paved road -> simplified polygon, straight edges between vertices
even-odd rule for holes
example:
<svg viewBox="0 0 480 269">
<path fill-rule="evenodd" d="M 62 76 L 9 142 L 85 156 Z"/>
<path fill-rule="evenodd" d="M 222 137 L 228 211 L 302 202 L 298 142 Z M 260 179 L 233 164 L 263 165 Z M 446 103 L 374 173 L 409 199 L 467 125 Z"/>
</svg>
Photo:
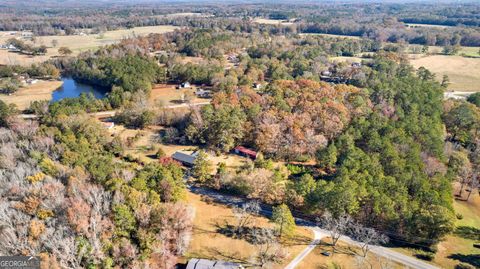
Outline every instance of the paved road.
<svg viewBox="0 0 480 269">
<path fill-rule="evenodd" d="M 381 246 L 370 246 L 370 251 L 375 254 L 403 265 L 408 268 L 423 269 L 440 269 L 440 268 L 417 259 Z M 295 217 L 295 221 L 298 226 L 303 226 L 313 230 L 315 234 L 315 238 L 313 242 L 296 257 L 285 269 L 292 269 L 296 267 L 300 261 L 312 251 L 318 243 L 320 239 L 330 235 L 329 231 L 316 226 L 316 224 L 310 221 L 301 218 Z M 214 190 L 192 186 L 188 186 L 189 190 L 194 193 L 208 196 L 217 202 L 231 205 L 240 206 L 245 203 L 247 199 L 221 193 Z M 271 217 L 272 211 L 271 206 L 261 204 L 261 209 L 259 213 L 267 217 Z M 360 247 L 361 243 L 347 236 L 343 236 L 340 240 Z"/>
<path fill-rule="evenodd" d="M 164 108 L 168 108 L 172 109 L 179 108 L 187 107 L 200 106 L 210 104 L 210 101 L 204 101 L 206 102 L 201 102 L 190 104 L 185 103 L 183 104 L 179 104 L 163 106 Z M 117 110 L 112 110 L 108 111 L 104 111 L 91 113 L 88 114 L 96 117 L 112 117 L 116 115 Z M 21 114 L 18 116 L 24 119 L 34 119 L 38 118 L 38 116 L 34 114 Z"/>
</svg>

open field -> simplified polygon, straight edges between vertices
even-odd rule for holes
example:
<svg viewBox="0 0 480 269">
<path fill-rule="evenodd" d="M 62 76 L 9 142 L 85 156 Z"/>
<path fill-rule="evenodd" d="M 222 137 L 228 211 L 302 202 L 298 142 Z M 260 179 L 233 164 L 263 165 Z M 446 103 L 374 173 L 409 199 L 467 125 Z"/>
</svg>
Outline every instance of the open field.
<svg viewBox="0 0 480 269">
<path fill-rule="evenodd" d="M 480 58 L 468 58 L 460 56 L 455 56 L 433 55 L 434 56 L 418 57 L 411 60 L 411 63 L 416 69 L 422 66 L 428 69 L 436 75 L 437 80 L 441 81 L 444 74 L 449 76 L 450 82 L 449 90 L 456 91 L 469 91 L 473 92 L 480 91 Z"/>
<path fill-rule="evenodd" d="M 231 208 L 220 204 L 209 203 L 200 196 L 196 194 L 188 193 L 188 203 L 195 207 L 195 216 L 193 234 L 191 242 L 185 258 L 204 258 L 214 260 L 224 260 L 242 263 L 246 265 L 252 264 L 254 255 L 256 251 L 256 247 L 244 239 L 230 237 L 218 232 L 219 228 L 223 228 L 225 224 L 235 225 L 236 221 Z M 297 228 L 295 238 L 282 240 L 282 245 L 286 248 L 289 253 L 288 257 L 283 263 L 268 267 L 273 269 L 282 268 L 311 242 L 312 238 L 312 232 L 304 228 Z M 251 226 L 260 227 L 274 227 L 267 218 L 261 217 L 254 217 L 254 224 Z"/>
<path fill-rule="evenodd" d="M 354 39 L 360 39 L 362 38 L 358 36 L 340 35 L 332 34 L 314 33 L 301 33 L 300 36 L 320 36 L 334 38 Z"/>
<path fill-rule="evenodd" d="M 327 268 L 321 266 L 333 266 L 335 263 L 341 267 L 334 267 L 336 268 L 394 268 L 396 269 L 405 268 L 394 262 L 378 257 L 372 253 L 368 253 L 365 263 L 360 262 L 362 259 L 353 253 L 357 253 L 361 255 L 361 251 L 357 247 L 353 247 L 341 241 L 337 242 L 337 249 L 335 253 L 328 257 L 321 253 L 326 252 L 333 253 L 333 249 L 330 238 L 324 238 L 318 246 L 299 264 L 297 268 L 308 269 Z M 386 267 L 387 264 L 391 267 Z M 327 267 L 332 269 L 333 267 Z"/>
<path fill-rule="evenodd" d="M 200 98 L 196 97 L 195 92 L 197 87 L 192 85 L 192 88 L 186 89 L 175 89 L 176 85 L 172 84 L 156 84 L 151 91 L 149 100 L 152 105 L 157 105 L 159 106 L 177 104 L 182 103 L 182 95 L 185 101 L 190 97 L 191 98 L 190 103 L 199 103 L 203 102 L 208 101 L 208 99 Z"/>
<path fill-rule="evenodd" d="M 293 22 L 282 20 L 269 19 L 263 18 L 255 18 L 253 21 L 253 22 L 261 24 L 278 25 L 278 24 L 285 25 L 292 25 L 293 23 Z"/>
<path fill-rule="evenodd" d="M 18 91 L 10 95 L 0 94 L 0 100 L 1 100 L 9 104 L 11 103 L 16 105 L 18 109 L 23 110 L 29 107 L 31 102 L 35 101 L 46 100 L 51 100 L 52 92 L 61 87 L 63 81 L 40 81 L 35 84 L 20 88 Z"/>
<path fill-rule="evenodd" d="M 428 24 L 421 24 L 409 23 L 405 23 L 406 26 L 412 28 L 418 28 L 422 27 L 429 28 L 437 28 L 442 29 L 455 27 L 453 26 L 440 25 Z"/>
<path fill-rule="evenodd" d="M 32 57 L 27 55 L 23 55 L 5 50 L 0 50 L 0 64 L 13 64 L 28 65 L 34 63 L 42 62 L 52 57 L 58 56 L 58 47 L 64 46 L 69 48 L 76 54 L 83 51 L 97 48 L 101 46 L 115 43 L 124 38 L 141 35 L 146 35 L 152 33 L 164 33 L 173 31 L 180 27 L 163 25 L 161 26 L 136 27 L 131 29 L 125 29 L 110 31 L 100 34 L 79 35 L 57 36 L 41 36 L 37 37 L 34 43 L 36 46 L 43 45 L 47 46 L 48 48 L 46 55 Z M 0 43 L 3 44 L 9 39 L 13 37 L 9 32 L 0 32 Z M 56 48 L 52 48 L 52 41 L 57 39 L 58 43 Z"/>
</svg>

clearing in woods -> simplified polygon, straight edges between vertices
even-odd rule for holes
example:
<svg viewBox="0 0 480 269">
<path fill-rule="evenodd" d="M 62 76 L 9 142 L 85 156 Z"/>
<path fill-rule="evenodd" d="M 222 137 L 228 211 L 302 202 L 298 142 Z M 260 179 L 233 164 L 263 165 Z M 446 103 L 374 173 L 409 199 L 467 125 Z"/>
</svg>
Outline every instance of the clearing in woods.
<svg viewBox="0 0 480 269">
<path fill-rule="evenodd" d="M 99 34 L 75 35 L 53 36 L 38 36 L 33 43 L 37 46 L 44 45 L 48 47 L 46 55 L 36 56 L 23 55 L 5 50 L 0 50 L 0 64 L 11 64 L 28 65 L 45 61 L 52 57 L 58 56 L 58 48 L 63 46 L 71 49 L 75 55 L 79 53 L 79 52 L 91 49 L 95 49 L 101 46 L 115 43 L 125 38 L 134 36 L 145 35 L 152 33 L 162 33 L 171 32 L 180 27 L 166 25 L 162 25 L 160 26 L 155 26 L 137 27 L 129 29 L 114 30 Z M 20 39 L 22 39 L 18 36 L 11 35 L 10 32 L 0 32 L 0 44 L 4 44 L 9 39 L 13 37 Z M 53 40 L 57 40 L 58 44 L 55 48 L 51 46 Z"/>
<path fill-rule="evenodd" d="M 26 86 L 21 88 L 16 92 L 10 95 L 0 94 L 0 100 L 1 100 L 9 104 L 15 104 L 19 110 L 24 110 L 28 108 L 33 101 L 50 100 L 52 97 L 52 92 L 61 87 L 63 81 L 40 81 L 34 84 Z"/>
<path fill-rule="evenodd" d="M 433 55 L 432 56 L 420 57 L 411 60 L 411 63 L 415 68 L 424 67 L 436 74 L 436 77 L 438 81 L 442 80 L 443 75 L 448 75 L 450 82 L 448 89 L 454 91 L 469 91 L 473 92 L 480 91 L 480 58 L 470 58 L 459 56 Z"/>
</svg>

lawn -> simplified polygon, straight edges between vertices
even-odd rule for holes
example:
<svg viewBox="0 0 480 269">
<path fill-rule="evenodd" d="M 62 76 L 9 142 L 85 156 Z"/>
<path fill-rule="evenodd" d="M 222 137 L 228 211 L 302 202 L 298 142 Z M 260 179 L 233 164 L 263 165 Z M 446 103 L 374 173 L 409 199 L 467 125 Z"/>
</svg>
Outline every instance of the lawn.
<svg viewBox="0 0 480 269">
<path fill-rule="evenodd" d="M 253 264 L 253 258 L 256 252 L 256 247 L 244 239 L 240 239 L 229 237 L 217 231 L 226 224 L 234 224 L 236 221 L 232 209 L 225 205 L 212 203 L 198 194 L 188 193 L 188 203 L 192 205 L 195 209 L 195 214 L 193 234 L 189 248 L 185 257 L 185 261 L 191 258 L 200 258 L 238 262 L 247 265 Z M 288 239 L 282 240 L 282 245 L 286 248 L 289 253 L 288 258 L 281 264 L 273 265 L 272 269 L 282 268 L 287 264 L 311 242 L 313 233 L 305 228 L 297 228 L 293 239 Z M 254 227 L 273 227 L 267 218 L 258 216 L 254 218 Z"/>
<path fill-rule="evenodd" d="M 63 81 L 40 81 L 35 84 L 30 85 L 21 88 L 16 92 L 10 95 L 0 94 L 0 100 L 1 100 L 9 104 L 11 103 L 16 105 L 18 109 L 23 110 L 29 107 L 31 102 L 35 101 L 46 100 L 51 100 L 52 92 L 61 87 Z"/>
<path fill-rule="evenodd" d="M 41 36 L 37 37 L 34 43 L 36 46 L 43 45 L 47 46 L 48 48 L 46 55 L 33 57 L 31 56 L 10 52 L 6 50 L 0 50 L 0 64 L 13 64 L 28 65 L 34 63 L 42 62 L 49 59 L 49 58 L 58 56 L 58 47 L 64 46 L 70 48 L 74 54 L 78 54 L 79 52 L 91 49 L 95 49 L 101 46 L 115 43 L 124 38 L 141 35 L 146 35 L 152 33 L 164 33 L 173 31 L 180 28 L 179 27 L 166 25 L 156 26 L 136 27 L 129 29 L 125 29 L 110 31 L 100 34 L 52 36 Z M 10 38 L 15 37 L 6 32 L 0 32 L 0 44 L 4 43 Z M 52 40 L 57 40 L 58 44 L 56 48 L 52 48 Z"/>
<path fill-rule="evenodd" d="M 194 103 L 198 103 L 207 102 L 208 99 L 201 98 L 197 98 L 195 94 L 196 86 L 192 86 L 192 88 L 186 89 L 175 89 L 176 85 L 172 84 L 158 84 L 154 86 L 152 90 L 151 89 L 149 100 L 151 105 L 161 106 L 179 104 L 183 103 L 182 97 L 186 99 L 191 98 L 190 102 L 194 104 Z"/>
<path fill-rule="evenodd" d="M 444 75 L 448 75 L 451 84 L 449 85 L 448 89 L 454 91 L 469 91 L 473 92 L 480 91 L 480 58 L 468 58 L 460 56 L 433 55 L 424 57 L 417 56 L 416 58 L 411 60 L 411 63 L 416 69 L 422 66 L 428 69 L 436 75 L 437 80 L 441 81 L 443 76 Z"/>
</svg>

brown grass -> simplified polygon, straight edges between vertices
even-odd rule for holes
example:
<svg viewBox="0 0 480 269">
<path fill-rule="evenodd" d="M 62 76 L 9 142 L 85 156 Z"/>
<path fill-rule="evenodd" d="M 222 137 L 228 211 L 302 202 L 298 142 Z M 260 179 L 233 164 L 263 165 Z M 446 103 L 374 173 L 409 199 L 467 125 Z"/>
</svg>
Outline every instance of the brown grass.
<svg viewBox="0 0 480 269">
<path fill-rule="evenodd" d="M 381 264 L 389 263 L 392 267 L 387 268 L 403 268 L 402 266 L 392 261 L 388 262 L 386 259 L 377 257 L 374 253 L 367 253 L 367 262 L 371 264 L 372 267 L 359 266 L 355 253 L 361 255 L 360 251 L 357 247 L 353 247 L 341 241 L 337 243 L 335 254 L 329 237 L 321 240 L 321 242 L 296 268 L 311 269 L 324 268 L 321 266 L 332 266 L 333 264 L 337 264 L 343 268 L 347 269 L 352 268 L 381 268 Z M 321 253 L 326 251 L 333 255 L 327 257 Z"/>
<path fill-rule="evenodd" d="M 459 91 L 480 91 L 480 58 L 469 58 L 458 56 L 454 56 L 432 55 L 434 56 L 420 57 L 411 60 L 411 63 L 416 69 L 422 66 L 428 69 L 436 75 L 437 80 L 441 81 L 443 76 L 444 75 L 448 75 L 451 83 L 448 90 Z"/>
<path fill-rule="evenodd" d="M 192 88 L 188 89 L 175 89 L 176 85 L 172 84 L 156 84 L 151 91 L 149 99 L 151 105 L 163 106 L 168 105 L 180 104 L 182 101 L 182 95 L 191 95 L 193 98 L 190 103 L 199 103 L 208 101 L 207 99 L 197 98 L 195 95 L 196 86 L 192 86 Z"/>
<path fill-rule="evenodd" d="M 222 260 L 246 263 L 249 263 L 256 250 L 255 246 L 242 239 L 236 239 L 217 233 L 217 226 L 226 223 L 234 224 L 235 220 L 231 208 L 220 204 L 207 203 L 202 197 L 196 194 L 188 193 L 188 202 L 195 207 L 195 215 L 193 236 L 187 253 L 184 258 L 203 258 L 215 260 Z M 297 228 L 296 232 L 295 239 L 285 240 L 282 243 L 291 255 L 281 264 L 274 266 L 273 269 L 282 268 L 308 245 L 312 239 L 312 232 L 304 228 Z M 273 227 L 269 220 L 263 217 L 255 217 L 255 226 L 260 227 Z"/>
<path fill-rule="evenodd" d="M 261 24 L 278 25 L 278 24 L 285 25 L 291 25 L 294 23 L 281 20 L 270 19 L 262 18 L 256 18 L 252 21 Z"/>
<path fill-rule="evenodd" d="M 29 107 L 31 102 L 35 101 L 46 100 L 50 100 L 51 98 L 52 92 L 61 87 L 63 81 L 40 81 L 35 84 L 20 88 L 18 91 L 10 95 L 0 94 L 0 100 L 10 104 L 15 104 L 19 110 L 23 110 Z"/>
<path fill-rule="evenodd" d="M 49 47 L 45 56 L 35 56 L 35 57 L 9 52 L 6 50 L 0 50 L 0 64 L 12 64 L 29 65 L 29 64 L 42 62 L 52 57 L 58 56 L 58 48 L 63 46 L 68 47 L 74 52 L 74 55 L 86 50 L 95 49 L 101 46 L 115 43 L 124 38 L 141 35 L 146 35 L 152 33 L 164 33 L 173 31 L 180 27 L 165 25 L 160 26 L 137 27 L 130 29 L 125 29 L 110 31 L 100 34 L 79 35 L 59 36 L 38 36 L 33 44 L 37 46 L 42 45 Z M 0 43 L 4 43 L 10 38 L 14 37 L 19 38 L 18 36 L 14 36 L 7 34 L 10 32 L 0 32 Z M 52 48 L 52 40 L 57 40 L 59 45 L 55 48 Z"/>
</svg>

